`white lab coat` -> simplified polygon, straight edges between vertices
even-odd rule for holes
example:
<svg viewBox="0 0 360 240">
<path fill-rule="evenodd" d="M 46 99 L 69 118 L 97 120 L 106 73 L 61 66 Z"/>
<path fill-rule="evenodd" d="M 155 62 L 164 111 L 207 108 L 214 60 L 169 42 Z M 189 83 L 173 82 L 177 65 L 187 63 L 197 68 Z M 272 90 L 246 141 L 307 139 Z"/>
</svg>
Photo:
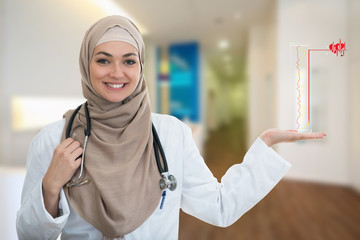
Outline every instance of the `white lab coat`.
<svg viewBox="0 0 360 240">
<path fill-rule="evenodd" d="M 280 180 L 291 165 L 269 147 L 259 138 L 254 143 L 244 157 L 243 163 L 234 165 L 228 170 L 219 183 L 209 170 L 199 152 L 193 140 L 191 131 L 185 124 L 173 117 L 165 115 L 152 114 L 152 120 L 156 128 L 168 162 L 169 172 L 177 178 L 177 187 L 175 191 L 168 190 L 163 209 L 157 208 L 151 216 L 137 229 L 125 236 L 126 240 L 134 239 L 143 240 L 149 239 L 160 240 L 178 239 L 179 215 L 179 209 L 208 223 L 218 226 L 225 227 L 231 225 L 242 215 L 250 209 L 266 195 Z M 59 144 L 65 121 L 61 120 L 42 129 L 32 141 L 27 160 L 27 171 L 22 194 L 21 207 L 17 214 L 17 231 L 19 238 L 28 240 L 55 239 L 61 234 L 61 239 L 101 239 L 102 235 L 98 230 L 84 220 L 71 208 L 63 191 L 61 189 L 59 207 L 62 211 L 62 216 L 54 218 L 45 210 L 42 193 L 42 179 L 51 161 L 53 152 Z"/>
</svg>

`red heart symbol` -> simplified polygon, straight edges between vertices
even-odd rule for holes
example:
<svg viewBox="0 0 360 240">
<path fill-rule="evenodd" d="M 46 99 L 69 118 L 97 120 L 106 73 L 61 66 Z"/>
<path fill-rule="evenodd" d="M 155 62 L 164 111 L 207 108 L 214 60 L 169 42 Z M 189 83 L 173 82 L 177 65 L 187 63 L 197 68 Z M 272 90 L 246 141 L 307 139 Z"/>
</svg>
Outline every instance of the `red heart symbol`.
<svg viewBox="0 0 360 240">
<path fill-rule="evenodd" d="M 340 47 L 339 45 L 340 49 L 338 50 L 341 50 L 345 48 L 345 43 L 340 43 Z"/>
<path fill-rule="evenodd" d="M 334 53 L 336 52 L 336 45 L 335 47 L 333 42 L 332 44 L 329 45 L 329 49 Z"/>
</svg>

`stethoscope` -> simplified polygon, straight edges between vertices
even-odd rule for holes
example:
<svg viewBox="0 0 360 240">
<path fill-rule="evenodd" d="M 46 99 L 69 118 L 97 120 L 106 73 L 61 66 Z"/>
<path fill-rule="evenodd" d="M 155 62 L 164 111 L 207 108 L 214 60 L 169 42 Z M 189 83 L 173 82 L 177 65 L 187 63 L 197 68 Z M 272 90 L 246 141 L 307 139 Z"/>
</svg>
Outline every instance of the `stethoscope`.
<svg viewBox="0 0 360 240">
<path fill-rule="evenodd" d="M 156 129 L 152 123 L 153 143 L 155 157 L 158 169 L 161 176 L 159 183 L 161 190 L 164 190 L 162 195 L 162 199 L 160 208 L 162 208 L 163 203 L 166 195 L 166 190 L 167 188 L 174 192 L 177 186 L 177 181 L 173 175 L 169 174 L 168 169 L 167 161 L 159 138 Z M 87 127 L 84 131 L 85 137 L 82 156 L 81 157 L 80 173 L 76 180 L 71 179 L 66 185 L 66 187 L 80 186 L 86 184 L 87 184 L 91 181 L 88 179 L 81 181 L 82 175 L 83 177 L 85 155 L 88 139 L 90 135 L 91 131 L 91 124 L 88 107 L 88 103 L 86 101 L 84 105 L 84 110 L 86 119 L 86 123 Z M 70 138 L 71 128 L 75 117 L 83 105 L 79 105 L 75 110 L 70 118 L 66 131 L 66 138 Z M 163 158 L 163 163 L 164 169 L 162 166 L 160 161 L 159 150 L 162 160 Z"/>
</svg>

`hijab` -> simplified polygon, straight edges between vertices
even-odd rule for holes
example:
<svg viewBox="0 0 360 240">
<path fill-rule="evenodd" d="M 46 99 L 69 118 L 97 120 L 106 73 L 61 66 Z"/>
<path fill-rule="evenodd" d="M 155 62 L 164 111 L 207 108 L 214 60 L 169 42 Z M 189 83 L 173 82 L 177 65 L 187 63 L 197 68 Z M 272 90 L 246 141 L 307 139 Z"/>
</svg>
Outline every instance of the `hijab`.
<svg viewBox="0 0 360 240">
<path fill-rule="evenodd" d="M 143 40 L 137 27 L 127 18 L 119 16 L 110 16 L 99 20 L 87 31 L 83 40 L 80 52 L 80 66 L 83 96 L 87 99 L 91 122 L 91 133 L 87 144 L 85 156 L 83 179 L 89 179 L 90 183 L 80 186 L 64 187 L 65 194 L 73 209 L 84 219 L 100 231 L 106 238 L 114 238 L 121 237 L 137 229 L 154 211 L 159 203 L 161 195 L 159 184 L 160 175 L 158 171 L 154 154 L 150 104 L 144 74 L 144 60 L 145 48 Z M 91 84 L 89 66 L 95 47 L 100 44 L 109 41 L 122 41 L 130 43 L 137 49 L 141 68 L 140 79 L 133 93 L 121 102 L 115 103 L 107 101 L 96 92 Z M 83 106 L 73 121 L 71 137 L 83 145 L 85 139 L 84 132 L 86 128 L 86 120 Z M 67 125 L 74 110 L 70 110 L 64 114 Z M 62 135 L 62 142 L 65 138 L 65 128 Z"/>
</svg>

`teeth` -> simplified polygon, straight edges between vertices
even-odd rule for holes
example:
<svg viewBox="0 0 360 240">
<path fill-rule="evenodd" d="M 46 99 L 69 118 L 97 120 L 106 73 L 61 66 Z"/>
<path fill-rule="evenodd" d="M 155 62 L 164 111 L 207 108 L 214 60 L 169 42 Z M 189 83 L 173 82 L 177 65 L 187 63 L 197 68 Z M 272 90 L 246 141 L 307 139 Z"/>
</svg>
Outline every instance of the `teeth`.
<svg viewBox="0 0 360 240">
<path fill-rule="evenodd" d="M 112 88 L 121 88 L 126 84 L 114 84 L 106 83 L 106 85 Z"/>
</svg>

